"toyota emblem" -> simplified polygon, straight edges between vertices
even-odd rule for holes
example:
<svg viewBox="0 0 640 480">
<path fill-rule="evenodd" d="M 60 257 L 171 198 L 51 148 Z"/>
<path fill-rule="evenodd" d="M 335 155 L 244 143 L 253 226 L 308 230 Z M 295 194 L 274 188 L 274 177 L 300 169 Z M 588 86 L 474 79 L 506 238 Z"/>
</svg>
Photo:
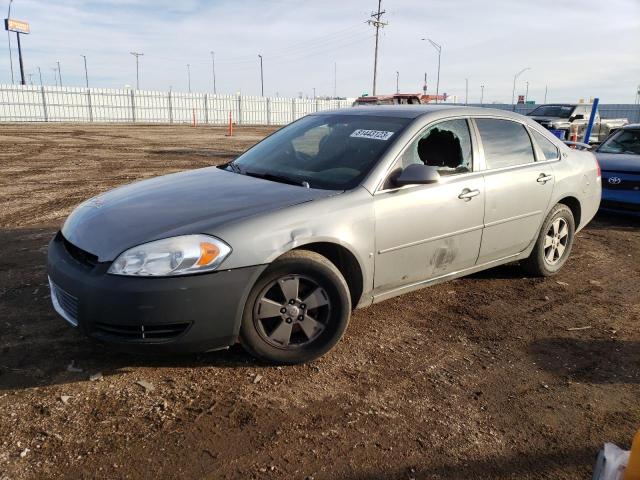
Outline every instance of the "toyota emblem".
<svg viewBox="0 0 640 480">
<path fill-rule="evenodd" d="M 617 185 L 621 183 L 622 181 L 620 177 L 614 176 L 615 177 L 611 177 L 608 179 L 608 183 L 615 185 Z"/>
</svg>

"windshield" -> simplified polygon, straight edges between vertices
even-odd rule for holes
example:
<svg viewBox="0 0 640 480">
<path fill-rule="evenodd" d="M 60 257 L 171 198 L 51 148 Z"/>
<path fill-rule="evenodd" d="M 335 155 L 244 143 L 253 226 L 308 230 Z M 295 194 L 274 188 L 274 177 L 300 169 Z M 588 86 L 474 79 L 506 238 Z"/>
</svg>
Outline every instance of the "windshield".
<svg viewBox="0 0 640 480">
<path fill-rule="evenodd" d="M 626 130 L 619 130 L 604 141 L 602 145 L 598 148 L 598 152 L 607 153 L 632 154 L 640 155 L 640 130 L 624 129 Z"/>
<path fill-rule="evenodd" d="M 226 168 L 235 172 L 283 182 L 297 184 L 315 188 L 335 190 L 347 190 L 356 187 L 367 175 L 411 119 L 379 116 L 323 114 L 304 117 L 268 137 L 243 154 Z"/>
<path fill-rule="evenodd" d="M 545 116 L 550 117 L 569 118 L 575 106 L 557 105 L 541 105 L 528 114 L 530 116 Z"/>
</svg>

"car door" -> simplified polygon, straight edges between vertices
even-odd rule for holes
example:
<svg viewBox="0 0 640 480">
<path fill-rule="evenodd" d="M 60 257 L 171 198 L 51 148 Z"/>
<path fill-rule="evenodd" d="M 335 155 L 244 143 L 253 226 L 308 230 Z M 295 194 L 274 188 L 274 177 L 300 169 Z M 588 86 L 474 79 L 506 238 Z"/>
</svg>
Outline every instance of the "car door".
<svg viewBox="0 0 640 480">
<path fill-rule="evenodd" d="M 484 164 L 485 196 L 485 212 L 484 227 L 478 263 L 483 264 L 521 253 L 537 236 L 540 226 L 547 211 L 554 186 L 553 162 L 543 158 L 536 162 L 534 146 L 528 130 L 522 123 L 506 119 L 490 118 L 475 118 L 473 121 L 478 131 L 481 142 Z"/>
<path fill-rule="evenodd" d="M 484 180 L 481 172 L 475 171 L 474 158 L 475 143 L 471 139 L 471 132 L 467 119 L 454 119 L 440 122 L 429 126 L 416 136 L 403 151 L 392 168 L 388 178 L 374 196 L 376 223 L 375 235 L 376 241 L 374 287 L 376 295 L 468 268 L 475 264 L 480 246 L 484 209 Z M 437 183 L 425 185 L 412 185 L 396 188 L 393 183 L 393 177 L 410 164 L 420 162 L 437 167 L 441 177 Z"/>
</svg>

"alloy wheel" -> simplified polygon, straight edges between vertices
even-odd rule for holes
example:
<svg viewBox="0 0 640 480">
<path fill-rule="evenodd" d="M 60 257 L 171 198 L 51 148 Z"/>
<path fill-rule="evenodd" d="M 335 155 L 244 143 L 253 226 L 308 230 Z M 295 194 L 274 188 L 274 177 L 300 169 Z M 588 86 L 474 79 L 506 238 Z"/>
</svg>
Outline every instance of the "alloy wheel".
<svg viewBox="0 0 640 480">
<path fill-rule="evenodd" d="M 268 284 L 259 294 L 253 309 L 253 320 L 259 334 L 268 344 L 281 349 L 294 349 L 304 347 L 319 337 L 326 327 L 331 313 L 331 302 L 326 292 L 316 281 L 309 277 L 300 275 L 287 275 Z"/>
<path fill-rule="evenodd" d="M 564 218 L 560 217 L 553 221 L 548 230 L 545 236 L 544 245 L 544 254 L 545 262 L 550 265 L 556 265 L 562 258 L 567 246 L 569 239 L 569 230 L 567 222 Z"/>
</svg>

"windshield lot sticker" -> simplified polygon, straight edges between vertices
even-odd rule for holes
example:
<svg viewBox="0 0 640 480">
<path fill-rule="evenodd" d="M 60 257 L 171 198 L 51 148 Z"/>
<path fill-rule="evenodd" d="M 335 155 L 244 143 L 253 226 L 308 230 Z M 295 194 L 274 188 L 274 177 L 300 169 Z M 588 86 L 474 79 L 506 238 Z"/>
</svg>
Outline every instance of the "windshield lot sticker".
<svg viewBox="0 0 640 480">
<path fill-rule="evenodd" d="M 389 139 L 394 133 L 394 132 L 361 129 L 357 129 L 349 136 L 355 138 L 365 138 L 385 141 Z"/>
</svg>

